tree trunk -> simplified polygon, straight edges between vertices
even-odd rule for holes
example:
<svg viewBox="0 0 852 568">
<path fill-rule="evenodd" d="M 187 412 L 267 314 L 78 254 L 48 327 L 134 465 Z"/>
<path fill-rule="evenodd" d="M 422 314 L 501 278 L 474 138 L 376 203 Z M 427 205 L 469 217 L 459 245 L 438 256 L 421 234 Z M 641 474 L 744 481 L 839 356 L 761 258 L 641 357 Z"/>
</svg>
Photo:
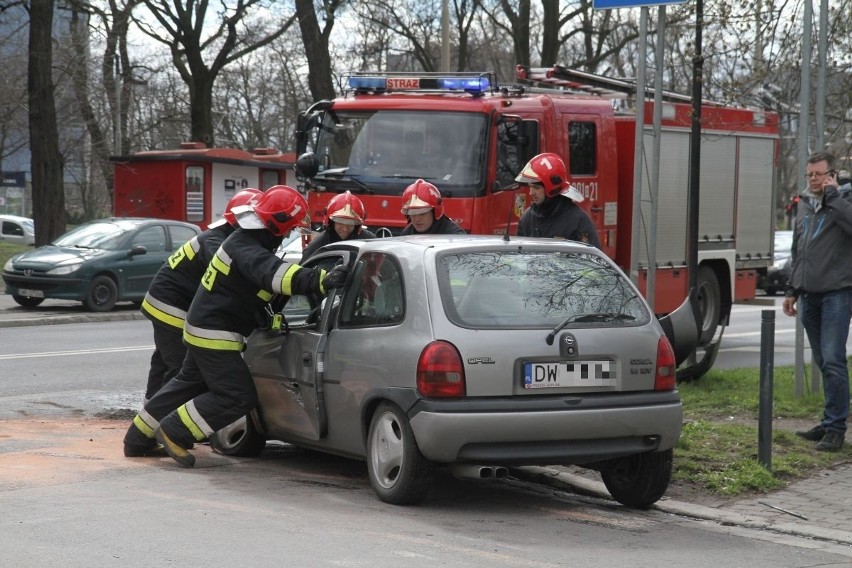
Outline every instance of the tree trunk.
<svg viewBox="0 0 852 568">
<path fill-rule="evenodd" d="M 297 15 L 309 67 L 308 81 L 312 97 L 315 101 L 334 98 L 336 94 L 334 88 L 332 80 L 330 57 L 328 47 L 327 38 L 321 33 L 312 0 L 296 0 Z"/>
<path fill-rule="evenodd" d="M 65 232 L 65 205 L 63 175 L 63 158 L 60 152 L 52 73 L 52 40 L 54 0 L 32 0 L 30 15 L 28 78 L 30 142 L 33 202 L 33 214 L 36 232 L 36 246 L 47 244 Z"/>
</svg>

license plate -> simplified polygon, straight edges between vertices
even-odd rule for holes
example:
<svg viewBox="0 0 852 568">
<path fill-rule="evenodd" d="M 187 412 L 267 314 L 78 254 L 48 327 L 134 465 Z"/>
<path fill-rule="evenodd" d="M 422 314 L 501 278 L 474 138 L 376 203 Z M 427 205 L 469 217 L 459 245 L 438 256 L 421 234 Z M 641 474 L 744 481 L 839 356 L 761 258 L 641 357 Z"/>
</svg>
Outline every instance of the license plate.
<svg viewBox="0 0 852 568">
<path fill-rule="evenodd" d="M 44 292 L 41 290 L 37 290 L 19 289 L 17 295 L 26 297 L 39 298 L 44 298 Z"/>
<path fill-rule="evenodd" d="M 615 386 L 616 379 L 612 370 L 613 362 L 604 360 L 600 361 L 577 361 L 550 363 L 524 363 L 524 388 L 530 389 L 547 388 Z"/>
</svg>

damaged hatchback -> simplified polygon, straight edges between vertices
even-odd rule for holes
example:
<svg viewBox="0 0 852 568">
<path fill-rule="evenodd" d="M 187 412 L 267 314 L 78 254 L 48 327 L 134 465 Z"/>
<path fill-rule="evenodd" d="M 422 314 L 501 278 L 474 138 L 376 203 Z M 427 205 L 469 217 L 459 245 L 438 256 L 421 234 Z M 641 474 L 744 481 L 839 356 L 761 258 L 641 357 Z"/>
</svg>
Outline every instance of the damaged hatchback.
<svg viewBox="0 0 852 568">
<path fill-rule="evenodd" d="M 229 455 L 258 455 L 269 439 L 366 461 L 370 483 L 381 500 L 396 504 L 412 504 L 426 497 L 435 469 L 444 466 L 460 477 L 503 477 L 512 466 L 574 464 L 597 470 L 614 499 L 630 507 L 646 508 L 664 496 L 672 474 L 672 452 L 682 429 L 682 407 L 676 388 L 676 351 L 641 295 L 620 269 L 598 249 L 568 240 L 463 236 L 417 236 L 338 243 L 324 247 L 307 265 L 328 267 L 345 262 L 351 269 L 346 285 L 325 297 L 293 296 L 281 308 L 283 324 L 254 332 L 244 353 L 258 391 L 259 405 L 252 415 L 217 433 L 210 441 L 216 451 Z M 693 328 L 681 337 L 698 337 L 695 318 L 680 318 Z"/>
</svg>

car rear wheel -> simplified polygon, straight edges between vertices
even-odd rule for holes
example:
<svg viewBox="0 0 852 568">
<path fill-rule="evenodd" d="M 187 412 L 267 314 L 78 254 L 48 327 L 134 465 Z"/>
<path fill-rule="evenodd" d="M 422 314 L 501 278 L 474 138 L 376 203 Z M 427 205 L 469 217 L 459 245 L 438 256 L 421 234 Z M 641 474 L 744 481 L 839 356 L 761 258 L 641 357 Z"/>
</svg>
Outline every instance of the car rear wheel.
<svg viewBox="0 0 852 568">
<path fill-rule="evenodd" d="M 28 308 L 36 307 L 41 304 L 44 300 L 44 298 L 39 298 L 29 297 L 17 295 L 13 295 L 13 300 L 21 306 Z"/>
<path fill-rule="evenodd" d="M 379 498 L 384 502 L 400 505 L 414 504 L 421 501 L 426 495 L 432 482 L 433 466 L 421 453 L 418 447 L 408 420 L 402 411 L 395 405 L 384 401 L 377 409 L 372 418 L 369 430 L 367 448 L 367 464 L 370 483 Z"/>
<path fill-rule="evenodd" d="M 118 295 L 118 291 L 116 283 L 108 276 L 104 275 L 100 275 L 93 278 L 86 296 L 83 302 L 86 308 L 95 312 L 106 312 L 113 309 L 117 301 Z"/>
<path fill-rule="evenodd" d="M 618 459 L 613 462 L 611 467 L 601 469 L 601 477 L 607 489 L 615 500 L 628 507 L 646 509 L 659 500 L 665 493 L 670 483 L 673 466 L 673 450 L 645 453 Z"/>
<path fill-rule="evenodd" d="M 243 457 L 258 457 L 264 449 L 266 444 L 266 438 L 257 430 L 251 417 L 245 416 L 214 433 L 210 438 L 210 444 L 213 450 L 223 455 Z"/>
</svg>

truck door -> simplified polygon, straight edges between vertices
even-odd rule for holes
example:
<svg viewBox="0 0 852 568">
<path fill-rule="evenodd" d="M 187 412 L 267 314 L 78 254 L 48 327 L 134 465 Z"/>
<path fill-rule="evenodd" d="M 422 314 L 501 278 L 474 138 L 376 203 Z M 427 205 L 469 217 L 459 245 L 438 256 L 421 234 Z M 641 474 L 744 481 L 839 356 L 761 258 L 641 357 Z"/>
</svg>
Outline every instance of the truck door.
<svg viewBox="0 0 852 568">
<path fill-rule="evenodd" d="M 584 195 L 585 199 L 580 205 L 590 216 L 597 228 L 600 241 L 605 252 L 612 258 L 615 254 L 615 243 L 610 240 L 609 229 L 614 230 L 617 222 L 617 157 L 615 146 L 614 132 L 610 143 L 606 143 L 605 138 L 606 133 L 602 117 L 594 114 L 562 113 L 560 123 L 560 130 L 558 138 L 562 147 L 556 151 L 567 158 L 566 163 L 571 183 Z"/>
</svg>

